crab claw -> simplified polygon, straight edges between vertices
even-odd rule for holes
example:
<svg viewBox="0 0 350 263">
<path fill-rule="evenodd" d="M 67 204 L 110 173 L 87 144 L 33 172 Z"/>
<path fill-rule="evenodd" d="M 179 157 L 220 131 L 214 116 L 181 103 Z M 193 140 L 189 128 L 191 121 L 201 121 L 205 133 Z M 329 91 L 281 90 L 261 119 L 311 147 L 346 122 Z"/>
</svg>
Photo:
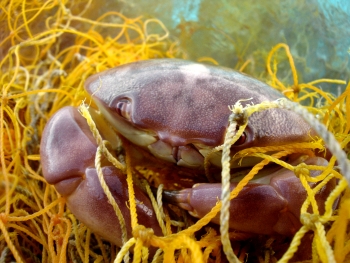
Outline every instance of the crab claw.
<svg viewBox="0 0 350 263">
<path fill-rule="evenodd" d="M 300 209 L 307 196 L 306 192 L 299 178 L 291 171 L 284 168 L 268 176 L 263 177 L 255 182 L 251 182 L 242 189 L 237 197 L 230 201 L 230 228 L 240 231 L 249 233 L 270 235 L 279 234 L 288 236 L 293 235 L 298 231 L 301 226 L 300 219 Z M 217 203 L 221 195 L 221 184 L 217 183 L 215 184 L 197 184 L 190 188 L 177 191 L 164 191 L 163 197 L 169 202 L 179 206 L 188 211 L 194 217 L 201 218 L 205 216 Z M 321 214 L 324 212 L 324 202 L 336 185 L 336 180 L 332 179 L 315 196 Z M 328 162 L 324 159 L 319 157 L 311 157 L 304 162 L 310 164 L 326 166 Z M 211 222 L 219 224 L 221 216 L 217 215 Z M 318 171 L 311 171 L 310 175 L 314 177 L 321 173 Z M 231 183 L 231 191 L 236 187 L 238 183 Z"/>
<path fill-rule="evenodd" d="M 79 113 L 77 109 L 72 107 L 65 107 L 56 113 L 50 120 L 44 130 L 41 145 L 41 157 L 43 173 L 45 178 L 49 183 L 54 185 L 56 189 L 61 195 L 66 197 L 68 207 L 77 218 L 91 229 L 95 233 L 96 233 L 120 247 L 122 246 L 122 231 L 119 221 L 100 184 L 94 164 L 97 145 L 84 118 Z M 124 217 L 127 230 L 128 238 L 131 237 L 130 213 L 127 203 L 129 199 L 127 183 L 125 176 L 121 171 L 110 165 L 102 167 L 102 172 L 105 180 L 110 190 Z M 153 229 L 156 235 L 162 235 L 153 209 L 151 203 L 148 198 L 140 189 L 135 186 L 135 195 L 137 206 L 137 211 L 138 219 L 145 227 Z"/>
</svg>

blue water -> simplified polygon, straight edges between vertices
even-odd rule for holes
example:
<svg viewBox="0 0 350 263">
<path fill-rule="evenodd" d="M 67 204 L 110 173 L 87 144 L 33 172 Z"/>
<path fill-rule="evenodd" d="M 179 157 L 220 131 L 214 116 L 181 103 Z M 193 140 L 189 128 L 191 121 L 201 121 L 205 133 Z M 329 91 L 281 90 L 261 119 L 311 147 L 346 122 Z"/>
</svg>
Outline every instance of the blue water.
<svg viewBox="0 0 350 263">
<path fill-rule="evenodd" d="M 173 6 L 172 15 L 173 27 L 175 27 L 180 24 L 182 19 L 185 21 L 191 21 L 198 22 L 199 18 L 199 16 L 198 18 L 201 1 L 202 0 L 194 0 L 190 1 L 186 0 L 174 0 L 173 2 Z"/>
<path fill-rule="evenodd" d="M 181 23 L 181 18 L 185 21 L 192 21 L 197 22 L 199 19 L 199 14 L 200 6 L 203 0 L 173 0 L 173 10 L 171 15 L 174 27 Z M 350 22 L 350 0 L 317 0 L 318 5 L 320 9 L 325 16 L 328 21 L 332 21 L 332 23 L 342 23 L 344 22 L 337 17 L 332 10 L 336 10 L 341 11 L 348 15 Z"/>
<path fill-rule="evenodd" d="M 348 0 L 318 0 L 318 4 L 323 13 L 327 19 L 327 20 L 331 20 L 335 21 L 339 20 L 338 16 L 332 14 L 335 12 L 329 11 L 331 9 L 341 11 L 348 15 L 349 20 L 347 21 L 350 21 L 350 1 Z"/>
<path fill-rule="evenodd" d="M 350 64 L 350 0 L 309 0 L 304 3 L 307 11 L 297 8 L 287 1 L 282 1 L 279 8 L 274 7 L 273 12 L 277 13 L 277 19 L 266 11 L 264 14 L 264 8 L 268 5 L 267 1 L 258 2 L 262 5 L 261 13 L 255 15 L 262 21 L 261 17 L 265 16 L 266 21 L 272 21 L 269 32 L 275 32 L 276 36 L 276 42 L 285 42 L 291 46 L 301 42 L 295 30 L 299 29 L 302 33 L 310 30 L 309 34 L 302 35 L 302 38 L 307 42 L 310 48 L 305 58 L 305 64 L 308 71 L 305 75 L 311 79 L 323 77 L 338 77 L 337 75 L 333 76 L 331 71 L 346 71 Z M 229 24 L 230 20 L 234 20 L 234 9 L 241 9 L 247 11 L 247 16 L 252 18 L 252 22 L 256 18 L 249 13 L 249 10 L 257 11 L 253 6 L 249 7 L 245 6 L 238 1 L 233 1 L 217 0 L 218 4 L 225 5 L 229 9 L 217 9 L 213 8 L 212 12 L 203 13 L 208 4 L 208 0 L 170 0 L 172 6 L 170 19 L 173 29 L 185 22 L 193 22 L 211 27 L 221 19 L 225 19 L 226 23 Z M 221 27 L 221 30 L 236 40 L 247 41 L 241 33 L 244 32 L 245 26 L 250 27 L 256 25 L 248 20 L 244 22 L 240 32 L 231 32 L 229 28 Z M 221 49 L 217 50 L 212 54 L 210 49 L 202 52 L 213 56 L 225 65 L 225 60 L 221 61 L 219 53 Z M 283 12 L 290 21 L 279 28 L 275 21 L 284 21 L 285 17 L 280 16 Z M 205 42 L 206 46 L 215 48 L 214 44 Z M 205 47 L 200 42 L 200 47 L 193 49 L 196 51 Z M 287 37 L 284 39 L 278 37 L 281 32 Z M 206 37 L 207 41 L 211 39 L 217 42 L 213 37 Z M 269 43 L 267 50 L 273 44 Z M 232 16 L 223 13 L 230 13 L 231 11 Z M 299 55 L 293 49 L 295 55 Z M 192 41 L 196 41 L 192 36 Z M 211 32 L 202 32 L 204 34 Z M 250 0 L 250 4 L 254 3 Z"/>
</svg>

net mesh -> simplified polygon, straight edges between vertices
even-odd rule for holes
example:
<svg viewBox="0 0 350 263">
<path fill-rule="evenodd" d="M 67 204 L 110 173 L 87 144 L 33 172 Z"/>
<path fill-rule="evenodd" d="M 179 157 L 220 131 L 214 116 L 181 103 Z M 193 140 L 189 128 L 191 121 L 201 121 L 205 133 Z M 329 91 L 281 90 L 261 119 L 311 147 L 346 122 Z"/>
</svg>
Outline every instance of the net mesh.
<svg viewBox="0 0 350 263">
<path fill-rule="evenodd" d="M 291 153 L 303 153 L 313 157 L 315 151 L 326 151 L 321 137 L 307 143 L 286 145 L 279 147 L 250 148 L 239 153 L 235 158 L 239 159 L 243 156 L 258 156 L 263 160 L 253 168 L 234 191 L 228 193 L 226 200 L 235 198 L 239 192 L 257 172 L 270 161 L 294 171 L 301 180 L 309 196 L 302 207 L 302 227 L 292 239 L 277 237 L 257 237 L 247 243 L 243 234 L 226 229 L 222 236 L 216 228 L 208 226 L 208 222 L 222 209 L 221 201 L 204 217 L 196 221 L 179 211 L 181 217 L 174 219 L 168 210 L 164 208 L 161 200 L 162 180 L 157 172 L 130 165 L 129 147 L 125 144 L 127 181 L 130 195 L 129 203 L 134 237 L 125 240 L 124 246 L 119 248 L 95 235 L 67 209 L 65 198 L 58 195 L 53 186 L 47 184 L 41 174 L 39 148 L 42 131 L 49 118 L 60 108 L 69 105 L 78 107 L 87 96 L 83 88 L 84 80 L 94 73 L 132 61 L 154 58 L 183 58 L 184 54 L 176 42 L 171 40 L 167 30 L 161 21 L 154 19 L 128 18 L 117 12 L 108 12 L 93 20 L 83 16 L 93 6 L 91 1 L 2 1 L 0 16 L 0 69 L 1 73 L 0 136 L 1 187 L 0 192 L 0 261 L 5 262 L 109 262 L 115 261 L 154 262 L 220 262 L 227 256 L 234 261 L 286 262 L 291 259 L 298 260 L 298 254 L 308 253 L 298 244 L 310 242 L 313 262 L 345 262 L 349 260 L 350 247 L 348 226 L 350 202 L 348 185 L 338 168 L 346 161 L 331 155 L 328 167 L 293 167 L 280 158 Z M 271 50 L 266 63 L 269 76 L 266 82 L 283 93 L 292 101 L 302 105 L 322 122 L 335 137 L 335 141 L 349 156 L 350 104 L 350 85 L 339 97 L 321 90 L 320 85 L 326 82 L 344 86 L 346 82 L 341 80 L 321 79 L 306 83 L 300 83 L 288 46 L 284 44 L 279 44 Z M 155 236 L 151 229 L 147 229 L 137 219 L 135 199 L 132 193 L 134 183 L 133 176 L 136 172 L 149 180 L 142 182 L 151 200 L 164 236 Z M 317 187 L 312 190 L 307 182 L 320 182 L 319 186 L 336 177 L 339 182 L 327 200 L 325 212 L 320 215 L 314 198 Z M 279 63 L 289 61 L 293 84 L 283 83 L 277 75 Z M 310 168 L 322 170 L 321 175 L 313 178 L 308 175 Z M 104 141 L 100 141 L 100 146 L 96 155 L 96 168 L 102 153 Z M 156 198 L 152 193 L 149 184 L 160 186 Z M 80 109 L 85 119 L 91 120 L 86 108 L 83 104 Z M 149 31 L 150 24 L 160 27 L 163 33 Z M 149 257 L 149 246 L 159 248 L 153 257 Z M 334 212 L 332 205 L 340 197 L 338 209 Z M 201 58 L 202 62 L 217 63 L 209 58 Z M 235 139 L 231 138 L 224 143 L 229 146 Z M 259 104 L 256 109 L 247 110 L 261 110 L 264 106 Z M 241 72 L 249 65 L 248 61 L 241 68 Z M 236 133 L 238 139 L 243 128 Z M 275 152 L 272 156 L 266 152 Z M 108 187 L 103 188 L 108 193 Z"/>
</svg>

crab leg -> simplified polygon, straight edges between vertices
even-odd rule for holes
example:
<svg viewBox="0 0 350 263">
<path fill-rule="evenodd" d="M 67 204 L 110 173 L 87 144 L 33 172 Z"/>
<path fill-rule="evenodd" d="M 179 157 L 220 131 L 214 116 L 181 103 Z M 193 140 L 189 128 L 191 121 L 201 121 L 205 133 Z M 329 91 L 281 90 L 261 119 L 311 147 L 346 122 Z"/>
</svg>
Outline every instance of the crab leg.
<svg viewBox="0 0 350 263">
<path fill-rule="evenodd" d="M 94 163 L 97 146 L 88 126 L 85 119 L 81 116 L 77 109 L 72 107 L 66 107 L 62 109 L 51 118 L 44 131 L 41 146 L 41 154 L 44 176 L 48 183 L 53 184 L 59 193 L 67 198 L 67 203 L 68 207 L 77 218 L 96 233 L 120 247 L 122 246 L 122 231 L 120 223 L 112 206 L 108 201 L 99 181 Z M 102 169 L 103 177 L 122 213 L 125 221 L 127 233 L 127 238 L 131 238 L 131 224 L 130 211 L 127 205 L 129 198 L 126 177 L 121 171 L 107 163 Z M 137 210 L 138 220 L 148 228 L 152 228 L 157 236 L 162 234 L 150 201 L 146 195 L 137 187 L 135 187 L 135 195 L 137 206 Z"/>
<path fill-rule="evenodd" d="M 237 197 L 232 200 L 230 204 L 230 228 L 240 231 L 250 233 L 271 235 L 275 234 L 290 235 L 294 235 L 301 226 L 300 219 L 300 209 L 307 196 L 306 192 L 301 183 L 300 179 L 296 177 L 292 171 L 283 168 L 280 170 L 255 182 L 250 183 L 243 188 Z M 164 191 L 164 198 L 169 202 L 175 204 L 188 211 L 194 217 L 201 218 L 205 216 L 217 203 L 221 194 L 221 184 L 217 183 L 213 184 L 197 184 L 192 187 L 178 191 Z M 321 213 L 324 213 L 324 203 L 329 194 L 335 186 L 337 180 L 333 179 L 315 195 Z M 319 157 L 313 157 L 306 160 L 305 163 L 309 164 L 326 166 L 328 162 L 324 159 Z M 218 215 L 210 221 L 220 224 L 220 217 Z M 315 176 L 319 175 L 320 171 L 311 171 L 310 175 Z M 231 191 L 236 187 L 238 183 L 231 183 Z"/>
</svg>

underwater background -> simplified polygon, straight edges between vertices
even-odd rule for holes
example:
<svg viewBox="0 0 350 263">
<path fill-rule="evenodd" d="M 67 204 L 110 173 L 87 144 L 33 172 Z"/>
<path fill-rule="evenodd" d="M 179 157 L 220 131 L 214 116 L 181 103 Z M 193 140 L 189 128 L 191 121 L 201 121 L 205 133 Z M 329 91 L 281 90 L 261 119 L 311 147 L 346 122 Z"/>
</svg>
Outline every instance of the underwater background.
<svg viewBox="0 0 350 263">
<path fill-rule="evenodd" d="M 119 3 L 122 11 L 129 15 L 142 15 L 146 17 L 156 17 L 164 23 L 173 35 L 179 37 L 180 45 L 186 52 L 189 59 L 195 60 L 204 56 L 212 57 L 222 65 L 230 67 L 235 67 L 249 58 L 253 61 L 248 68 L 253 76 L 257 72 L 261 72 L 265 65 L 266 56 L 272 47 L 281 42 L 286 43 L 290 48 L 299 72 L 302 72 L 302 81 L 308 82 L 314 79 L 323 78 L 349 79 L 350 73 L 349 51 L 350 47 L 350 1 L 344 0 L 297 0 L 293 1 L 283 0 L 274 0 L 262 1 L 248 0 L 244 1 L 236 0 L 220 0 L 216 1 L 204 0 L 198 0 L 188 1 L 184 0 L 162 1 L 153 0 L 147 1 L 133 0 Z"/>
</svg>

